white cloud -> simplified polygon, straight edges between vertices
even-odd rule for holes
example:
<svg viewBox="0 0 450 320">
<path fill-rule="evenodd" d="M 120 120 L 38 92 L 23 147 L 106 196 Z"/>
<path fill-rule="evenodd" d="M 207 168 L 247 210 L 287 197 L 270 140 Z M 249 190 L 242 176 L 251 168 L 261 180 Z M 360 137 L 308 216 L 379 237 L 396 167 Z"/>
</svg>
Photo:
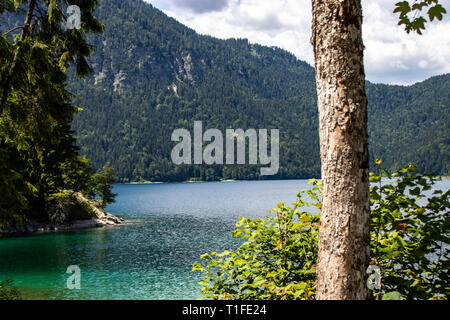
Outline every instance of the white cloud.
<svg viewBox="0 0 450 320">
<path fill-rule="evenodd" d="M 179 8 L 183 8 L 191 10 L 192 12 L 201 13 L 215 11 L 219 11 L 227 7 L 229 0 L 168 0 L 172 5 Z"/>
<path fill-rule="evenodd" d="M 161 7 L 162 0 L 147 0 L 171 16 L 202 34 L 206 34 L 221 38 L 248 38 L 250 42 L 280 47 L 289 51 L 301 59 L 313 65 L 313 52 L 309 41 L 311 33 L 311 0 L 305 0 L 184 0 L 165 0 L 170 6 Z M 395 0 L 362 0 L 364 17 L 363 32 L 365 47 L 365 66 L 367 79 L 371 81 L 396 84 L 409 84 L 426 79 L 430 76 L 450 72 L 450 21 L 448 13 L 441 22 L 427 24 L 427 29 L 422 36 L 404 33 L 403 27 L 397 26 L 397 17 L 393 12 Z"/>
<path fill-rule="evenodd" d="M 309 0 L 307 9 L 304 3 L 293 0 L 281 0 L 277 1 L 263 0 L 230 0 L 227 7 L 220 11 L 204 13 L 200 14 L 185 10 L 172 2 L 170 9 L 164 10 L 166 14 L 173 17 L 182 23 L 187 25 L 202 34 L 208 34 L 222 39 L 231 38 L 248 38 L 250 42 L 273 46 L 278 46 L 295 54 L 298 58 L 312 63 L 313 56 L 311 46 L 309 42 L 310 35 L 311 11 Z"/>
<path fill-rule="evenodd" d="M 450 72 L 450 20 L 447 15 L 442 21 L 427 24 L 427 29 L 422 36 L 412 33 L 406 34 L 403 26 L 397 26 L 397 16 L 392 13 L 394 1 L 388 0 L 363 0 L 364 17 L 363 30 L 363 35 L 366 48 L 365 53 L 365 66 L 367 77 L 370 81 L 400 84 L 409 84 L 426 79 L 430 76 Z"/>
</svg>

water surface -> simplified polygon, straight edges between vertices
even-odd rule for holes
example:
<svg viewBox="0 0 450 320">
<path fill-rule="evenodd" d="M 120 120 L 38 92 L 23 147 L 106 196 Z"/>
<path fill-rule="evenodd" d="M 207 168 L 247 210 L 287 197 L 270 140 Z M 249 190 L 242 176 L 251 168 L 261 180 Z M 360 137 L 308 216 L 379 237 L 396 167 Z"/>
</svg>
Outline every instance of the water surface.
<svg viewBox="0 0 450 320">
<path fill-rule="evenodd" d="M 26 298 L 37 299 L 194 299 L 200 296 L 200 274 L 191 272 L 192 263 L 199 260 L 200 255 L 206 252 L 237 248 L 238 242 L 231 235 L 235 222 L 241 217 L 266 217 L 280 200 L 290 204 L 299 190 L 308 187 L 306 180 L 285 180 L 281 181 L 248 181 L 130 185 L 115 185 L 114 190 L 118 195 L 116 203 L 109 205 L 107 211 L 127 219 L 127 224 L 118 227 L 47 233 L 0 240 L 0 279 L 12 278 Z M 65 287 L 69 275 L 65 273 L 68 265 L 78 265 L 81 270 L 81 290 L 70 290 Z"/>
<path fill-rule="evenodd" d="M 117 202 L 108 206 L 107 211 L 127 219 L 127 224 L 117 227 L 37 234 L 24 237 L 0 239 L 0 279 L 12 278 L 27 299 L 194 299 L 199 297 L 201 274 L 191 272 L 192 263 L 199 260 L 200 255 L 206 252 L 237 248 L 238 242 L 231 235 L 235 222 L 242 216 L 255 218 L 267 216 L 280 200 L 288 204 L 294 201 L 299 190 L 310 187 L 305 180 L 286 180 L 282 181 L 249 181 L 131 185 L 115 185 L 114 192 L 118 193 Z M 69 275 L 65 273 L 68 265 L 78 265 L 81 269 L 81 290 L 70 290 L 65 287 Z M 449 190 L 450 180 L 438 182 L 438 189 Z"/>
</svg>

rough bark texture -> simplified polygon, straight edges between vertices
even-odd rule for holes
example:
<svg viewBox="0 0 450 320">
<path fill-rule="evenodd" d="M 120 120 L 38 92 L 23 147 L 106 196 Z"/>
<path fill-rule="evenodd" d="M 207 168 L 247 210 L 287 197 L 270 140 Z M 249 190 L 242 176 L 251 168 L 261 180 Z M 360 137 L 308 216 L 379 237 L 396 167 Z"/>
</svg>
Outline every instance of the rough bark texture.
<svg viewBox="0 0 450 320">
<path fill-rule="evenodd" d="M 319 116 L 319 127 L 323 188 L 323 202 L 319 235 L 319 254 L 317 268 L 317 299 L 366 299 L 368 292 L 366 286 L 366 272 L 369 256 L 369 215 L 370 211 L 369 196 L 368 163 L 367 106 L 364 83 L 365 79 L 363 63 L 363 46 L 361 30 L 362 22 L 361 0 L 312 0 L 313 9 L 312 42 L 314 49 Z"/>
</svg>

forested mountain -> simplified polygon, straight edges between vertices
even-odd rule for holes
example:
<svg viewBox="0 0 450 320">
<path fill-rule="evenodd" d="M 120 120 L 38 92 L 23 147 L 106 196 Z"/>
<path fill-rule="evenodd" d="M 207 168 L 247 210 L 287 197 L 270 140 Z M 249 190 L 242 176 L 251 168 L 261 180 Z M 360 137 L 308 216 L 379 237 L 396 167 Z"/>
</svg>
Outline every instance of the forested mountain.
<svg viewBox="0 0 450 320">
<path fill-rule="evenodd" d="M 212 37 L 199 35 L 146 3 L 134 0 L 126 1 L 100 1 L 95 15 L 106 25 L 105 33 L 94 42 L 98 47 L 89 60 L 95 72 L 89 79 L 71 82 L 68 89 L 76 95 L 75 103 L 84 109 L 73 122 L 82 153 L 87 154 L 94 164 L 101 165 L 109 161 L 114 168 L 117 176 L 124 181 L 140 179 L 153 180 L 184 180 L 195 177 L 205 180 L 223 178 L 259 178 L 259 169 L 254 166 L 176 166 L 171 163 L 170 151 L 176 143 L 171 141 L 171 133 L 176 128 L 185 128 L 192 131 L 194 120 L 203 121 L 203 129 L 216 128 L 223 130 L 227 128 L 280 128 L 280 177 L 305 177 L 316 176 L 321 168 L 318 153 L 317 114 L 315 102 L 314 70 L 307 64 L 298 60 L 292 55 L 280 49 L 249 44 L 247 40 L 219 40 Z"/>
<path fill-rule="evenodd" d="M 437 76 L 411 86 L 392 86 L 367 84 L 367 91 L 369 106 L 369 134 L 370 140 L 369 147 L 371 158 L 382 157 L 386 166 L 397 169 L 412 162 L 423 172 L 432 172 L 438 174 L 448 174 L 450 170 L 450 74 Z"/>
<path fill-rule="evenodd" d="M 104 0 L 99 2 L 95 15 L 106 27 L 104 33 L 89 39 L 98 47 L 88 59 L 94 71 L 89 78 L 70 80 L 68 90 L 75 95 L 74 104 L 84 109 L 73 122 L 81 152 L 87 155 L 98 169 L 108 161 L 114 168 L 119 181 L 151 180 L 156 181 L 176 181 L 198 178 L 203 180 L 224 179 L 259 179 L 259 167 L 245 165 L 221 166 L 208 165 L 176 166 L 171 162 L 170 151 L 176 143 L 171 141 L 171 133 L 176 128 L 185 128 L 191 131 L 195 120 L 203 121 L 203 129 L 248 128 L 280 128 L 280 169 L 278 175 L 269 178 L 303 178 L 320 176 L 318 125 L 314 72 L 313 68 L 282 49 L 251 44 L 245 39 L 220 40 L 209 36 L 200 35 L 141 0 Z M 395 169 L 413 162 L 423 171 L 444 174 L 450 170 L 450 75 L 446 74 L 411 86 L 393 86 L 368 83 L 370 151 L 371 158 L 383 158 L 385 167 Z"/>
</svg>

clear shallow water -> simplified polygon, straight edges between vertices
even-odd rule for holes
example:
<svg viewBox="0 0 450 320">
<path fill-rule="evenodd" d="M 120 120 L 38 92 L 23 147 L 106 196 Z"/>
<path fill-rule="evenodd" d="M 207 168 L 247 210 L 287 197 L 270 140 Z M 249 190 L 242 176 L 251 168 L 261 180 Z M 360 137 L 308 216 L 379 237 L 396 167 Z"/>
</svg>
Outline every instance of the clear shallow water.
<svg viewBox="0 0 450 320">
<path fill-rule="evenodd" d="M 287 204 L 295 201 L 296 193 L 301 189 L 309 187 L 306 180 L 285 180 L 281 181 L 249 181 L 136 185 L 116 185 L 114 190 L 118 195 L 116 203 L 109 205 L 107 211 L 127 219 L 126 225 L 109 228 L 47 233 L 15 238 L 0 239 L 0 279 L 11 278 L 21 290 L 25 298 L 36 299 L 194 299 L 200 296 L 200 274 L 191 272 L 192 263 L 198 260 L 202 253 L 235 248 L 239 243 L 231 235 L 235 222 L 241 217 L 266 217 L 280 200 Z M 69 275 L 65 273 L 68 265 L 78 265 L 81 270 L 81 290 L 70 290 L 65 287 Z"/>
<path fill-rule="evenodd" d="M 137 185 L 116 185 L 114 191 L 118 193 L 117 202 L 109 206 L 107 210 L 126 219 L 128 223 L 118 227 L 61 232 L 46 233 L 23 237 L 0 239 L 0 279 L 13 278 L 25 298 L 32 299 L 194 299 L 200 296 L 200 274 L 191 272 L 192 263 L 198 260 L 202 253 L 235 248 L 239 243 L 231 235 L 235 222 L 241 217 L 266 217 L 280 200 L 288 204 L 294 201 L 298 190 L 310 187 L 305 180 L 285 180 L 281 181 L 250 181 Z M 65 287 L 69 275 L 65 273 L 68 265 L 78 265 L 81 269 L 81 290 L 70 290 Z M 438 182 L 437 188 L 447 191 L 450 187 L 450 180 Z"/>
</svg>

